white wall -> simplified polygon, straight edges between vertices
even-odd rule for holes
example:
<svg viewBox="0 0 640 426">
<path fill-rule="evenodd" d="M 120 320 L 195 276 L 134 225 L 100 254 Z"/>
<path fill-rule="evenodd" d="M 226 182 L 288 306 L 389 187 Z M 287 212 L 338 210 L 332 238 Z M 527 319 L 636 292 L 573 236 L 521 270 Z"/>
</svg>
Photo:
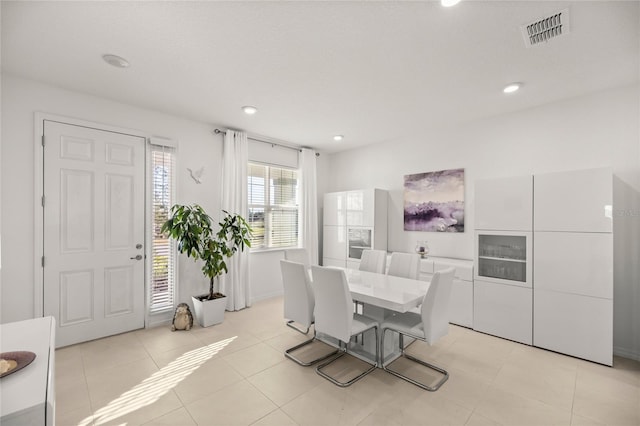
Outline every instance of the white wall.
<svg viewBox="0 0 640 426">
<path fill-rule="evenodd" d="M 432 255 L 473 259 L 474 181 L 483 178 L 511 176 L 606 166 L 611 166 L 616 176 L 616 187 L 614 191 L 614 207 L 617 212 L 614 220 L 615 264 L 614 344 L 617 353 L 640 358 L 640 265 L 638 251 L 640 212 L 638 201 L 640 189 L 639 99 L 640 89 L 636 85 L 601 92 L 516 113 L 467 123 L 453 128 L 435 130 L 416 135 L 407 135 L 393 141 L 332 155 L 322 177 L 328 191 L 336 191 L 375 187 L 389 190 L 388 250 L 393 251 L 412 251 L 417 240 L 427 239 Z M 403 175 L 451 168 L 465 168 L 465 232 L 460 234 L 409 232 L 403 230 Z"/>
<path fill-rule="evenodd" d="M 47 85 L 4 74 L 1 81 L 2 86 L 1 173 L 1 222 L 2 251 L 0 323 L 5 323 L 34 317 L 34 183 L 34 114 L 39 111 L 113 126 L 138 130 L 148 134 L 174 139 L 179 142 L 177 172 L 177 203 L 200 203 L 216 220 L 220 211 L 222 148 L 222 137 L 211 133 L 215 125 L 197 122 L 100 98 L 64 90 Z M 208 282 L 202 275 L 198 266 L 192 260 L 180 255 L 178 267 L 178 288 L 180 301 L 190 301 L 190 295 L 203 293 L 208 287 Z M 261 298 L 283 293 L 279 272 L 270 279 L 259 270 L 249 274 L 258 281 L 254 296 Z M 196 170 L 202 166 L 206 167 L 203 183 L 198 185 L 188 176 L 187 167 Z M 262 268 L 265 257 L 249 264 Z"/>
</svg>

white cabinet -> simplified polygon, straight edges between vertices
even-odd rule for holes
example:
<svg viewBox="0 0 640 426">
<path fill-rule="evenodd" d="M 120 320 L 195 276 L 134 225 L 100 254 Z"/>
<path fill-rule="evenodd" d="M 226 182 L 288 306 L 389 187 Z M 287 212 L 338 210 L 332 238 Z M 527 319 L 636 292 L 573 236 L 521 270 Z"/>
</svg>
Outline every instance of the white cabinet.
<svg viewBox="0 0 640 426">
<path fill-rule="evenodd" d="M 325 225 L 323 228 L 323 258 L 335 259 L 344 263 L 340 266 L 344 266 L 346 259 L 346 252 L 347 242 L 346 229 L 343 225 L 342 227 L 333 225 Z"/>
<path fill-rule="evenodd" d="M 421 259 L 420 268 L 420 279 L 429 281 L 435 272 L 451 267 L 455 267 L 455 272 L 450 301 L 450 309 L 449 314 L 451 323 L 467 327 L 473 327 L 473 261 L 469 260 L 448 258 L 439 258 L 431 257 L 426 259 Z"/>
<path fill-rule="evenodd" d="M 348 191 L 346 194 L 346 221 L 347 225 L 367 227 L 375 227 L 375 219 L 379 212 L 376 212 L 376 190 L 360 190 L 358 191 Z M 386 203 L 384 203 L 385 214 L 386 216 Z M 378 207 L 383 206 L 380 202 Z"/>
<path fill-rule="evenodd" d="M 534 210 L 534 344 L 533 345 L 612 366 L 613 350 L 613 250 L 612 215 L 613 181 L 611 169 L 605 168 L 535 175 Z"/>
<path fill-rule="evenodd" d="M 549 290 L 572 294 L 576 294 L 607 299 L 613 299 L 613 235 L 609 233 L 535 232 L 535 290 Z"/>
<path fill-rule="evenodd" d="M 540 347 L 611 366 L 613 354 L 612 346 L 613 338 L 613 300 L 546 290 L 536 289 L 534 299 L 535 314 L 534 337 L 534 345 Z"/>
<path fill-rule="evenodd" d="M 612 224 L 613 177 L 610 167 L 535 175 L 531 177 L 486 180 L 476 182 L 476 262 L 474 285 L 474 329 L 612 366 L 613 344 L 613 243 Z M 523 245 L 519 242 L 501 240 L 491 234 L 521 235 L 527 238 L 525 263 L 518 265 Z"/>
<path fill-rule="evenodd" d="M 520 231 L 488 231 L 476 230 L 476 264 L 474 282 L 474 314 L 473 329 L 526 344 L 532 345 L 532 313 L 533 305 L 531 259 L 532 247 L 532 233 Z"/>
<path fill-rule="evenodd" d="M 483 230 L 526 231 L 531 231 L 533 219 L 533 179 L 531 175 L 516 177 L 480 180 L 475 181 L 475 228 Z"/>
<path fill-rule="evenodd" d="M 530 345 L 532 341 L 532 289 L 525 287 L 506 285 L 493 282 L 488 282 L 475 279 L 474 284 L 474 318 L 473 329 L 479 331 Z"/>
<path fill-rule="evenodd" d="M 387 250 L 387 194 L 385 190 L 374 189 L 328 193 L 324 197 L 323 228 L 323 265 L 327 265 L 358 268 L 362 250 L 369 249 Z"/>
<path fill-rule="evenodd" d="M 328 193 L 324 195 L 323 225 L 346 226 L 346 192 L 336 192 L 334 193 Z"/>
<path fill-rule="evenodd" d="M 531 288 L 533 279 L 531 263 L 532 245 L 532 233 L 519 231 L 492 231 L 477 230 L 475 242 L 476 263 L 475 278 L 504 284 Z"/>
<path fill-rule="evenodd" d="M 475 202 L 476 206 L 475 219 L 476 234 L 475 239 L 474 314 L 473 329 L 527 344 L 532 344 L 533 276 L 532 272 L 533 176 L 516 177 L 482 180 L 475 181 Z"/>
<path fill-rule="evenodd" d="M 582 232 L 612 232 L 612 217 L 613 177 L 611 169 L 607 168 L 591 169 L 535 175 L 534 213 L 535 231 Z"/>
<path fill-rule="evenodd" d="M 55 420 L 55 386 L 54 382 L 55 370 L 55 321 L 53 317 L 44 317 L 0 325 L 0 350 L 4 352 L 25 351 L 33 352 L 36 356 L 32 363 L 22 369 L 2 378 L 0 382 L 0 422 L 3 426 L 24 425 L 53 425 Z"/>
</svg>

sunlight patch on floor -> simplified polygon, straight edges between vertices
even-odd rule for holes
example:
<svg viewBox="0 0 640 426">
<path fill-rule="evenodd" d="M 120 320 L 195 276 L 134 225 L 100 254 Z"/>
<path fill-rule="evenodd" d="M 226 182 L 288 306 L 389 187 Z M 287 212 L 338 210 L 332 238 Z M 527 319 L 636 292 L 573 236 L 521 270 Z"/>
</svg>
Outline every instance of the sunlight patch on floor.
<svg viewBox="0 0 640 426">
<path fill-rule="evenodd" d="M 104 424 L 155 402 L 202 365 L 238 337 L 236 336 L 187 352 L 134 387 L 95 412 L 93 416 L 80 421 L 79 426 L 97 425 Z"/>
</svg>

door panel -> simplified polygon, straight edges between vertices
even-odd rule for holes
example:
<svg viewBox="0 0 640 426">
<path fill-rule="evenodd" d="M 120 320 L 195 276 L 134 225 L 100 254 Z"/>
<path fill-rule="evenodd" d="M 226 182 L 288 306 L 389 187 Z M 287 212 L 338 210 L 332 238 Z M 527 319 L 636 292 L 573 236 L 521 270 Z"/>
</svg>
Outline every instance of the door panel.
<svg viewBox="0 0 640 426">
<path fill-rule="evenodd" d="M 110 317 L 120 315 L 134 313 L 134 307 L 132 303 L 134 299 L 135 284 L 133 280 L 134 272 L 130 265 L 125 267 L 107 268 L 105 271 L 105 316 Z"/>
<path fill-rule="evenodd" d="M 106 175 L 106 212 L 105 223 L 106 227 L 105 232 L 105 248 L 108 250 L 126 249 L 134 245 L 133 236 L 133 225 L 134 201 L 133 197 L 135 192 L 133 176 Z"/>
<path fill-rule="evenodd" d="M 94 244 L 93 238 L 94 220 L 93 205 L 92 201 L 95 197 L 94 192 L 94 173 L 86 171 L 67 169 L 61 169 L 60 199 L 60 239 L 62 253 L 83 252 L 89 252 L 93 250 Z"/>
<path fill-rule="evenodd" d="M 60 327 L 62 327 L 94 320 L 93 302 L 94 285 L 93 270 L 82 271 L 79 270 L 71 272 L 61 272 L 60 277 Z"/>
<path fill-rule="evenodd" d="M 145 139 L 139 137 L 45 120 L 44 173 L 44 294 L 44 314 L 55 316 L 58 326 L 56 333 L 58 347 L 141 328 L 144 324 L 144 256 L 136 257 L 144 254 L 144 164 Z"/>
</svg>

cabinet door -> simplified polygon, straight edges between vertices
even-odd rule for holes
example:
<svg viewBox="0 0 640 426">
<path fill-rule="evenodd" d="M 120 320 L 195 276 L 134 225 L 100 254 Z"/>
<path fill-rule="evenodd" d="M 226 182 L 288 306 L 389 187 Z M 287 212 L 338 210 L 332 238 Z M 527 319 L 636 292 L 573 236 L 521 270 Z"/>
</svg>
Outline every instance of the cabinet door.
<svg viewBox="0 0 640 426">
<path fill-rule="evenodd" d="M 450 322 L 459 325 L 467 327 L 473 327 L 473 283 L 468 281 L 463 281 L 459 279 L 454 279 L 452 285 L 450 304 Z"/>
<path fill-rule="evenodd" d="M 534 232 L 534 264 L 535 290 L 542 289 L 609 299 L 613 299 L 613 235 L 609 233 L 540 232 Z"/>
<path fill-rule="evenodd" d="M 375 227 L 375 199 L 374 190 L 357 190 L 355 191 L 348 191 L 346 195 L 347 226 L 352 226 Z"/>
<path fill-rule="evenodd" d="M 433 278 L 433 274 L 432 273 L 428 273 L 420 272 L 419 275 L 418 279 L 424 281 L 430 282 L 432 279 Z"/>
<path fill-rule="evenodd" d="M 428 259 L 421 259 L 420 262 L 420 273 L 423 274 L 429 274 L 430 277 L 434 272 L 434 261 L 430 259 L 426 258 Z"/>
<path fill-rule="evenodd" d="M 346 261 L 346 251 L 347 247 L 346 232 L 346 228 L 338 226 L 331 226 L 325 225 L 323 228 L 323 258 L 331 258 Z"/>
<path fill-rule="evenodd" d="M 534 345 L 543 348 L 593 361 L 611 366 L 613 353 L 613 300 L 542 290 L 536 288 L 534 298 Z"/>
<path fill-rule="evenodd" d="M 347 260 L 346 263 L 346 267 L 349 269 L 354 269 L 358 270 L 360 266 L 360 261 L 356 260 Z"/>
<path fill-rule="evenodd" d="M 506 178 L 481 180 L 475 181 L 475 228 L 479 230 L 532 231 L 533 219 L 533 176 L 522 176 Z"/>
<path fill-rule="evenodd" d="M 532 233 L 517 231 L 477 231 L 475 242 L 476 263 L 474 271 L 475 279 L 490 281 L 507 285 L 514 285 L 532 288 L 533 279 L 532 268 Z"/>
<path fill-rule="evenodd" d="M 323 266 L 337 267 L 341 267 L 342 268 L 346 267 L 346 261 L 344 260 L 339 260 L 325 257 L 324 259 L 323 257 Z"/>
<path fill-rule="evenodd" d="M 475 280 L 474 285 L 473 329 L 526 344 L 532 345 L 532 308 L 533 302 L 531 288 L 507 285 Z"/>
<path fill-rule="evenodd" d="M 455 267 L 455 278 L 465 281 L 473 281 L 473 267 L 470 261 L 463 263 L 444 260 L 434 260 L 434 271 L 444 270 L 451 267 Z"/>
<path fill-rule="evenodd" d="M 323 225 L 342 226 L 346 226 L 346 192 L 336 192 L 334 193 L 328 193 L 324 195 Z"/>
<path fill-rule="evenodd" d="M 534 231 L 541 231 L 608 232 L 612 232 L 612 196 L 613 189 L 611 168 L 601 168 L 535 175 L 534 180 Z"/>
</svg>

